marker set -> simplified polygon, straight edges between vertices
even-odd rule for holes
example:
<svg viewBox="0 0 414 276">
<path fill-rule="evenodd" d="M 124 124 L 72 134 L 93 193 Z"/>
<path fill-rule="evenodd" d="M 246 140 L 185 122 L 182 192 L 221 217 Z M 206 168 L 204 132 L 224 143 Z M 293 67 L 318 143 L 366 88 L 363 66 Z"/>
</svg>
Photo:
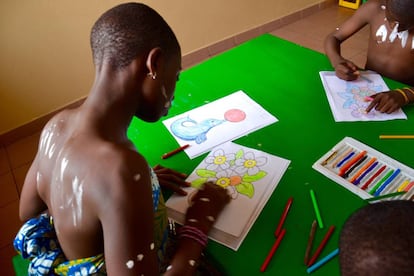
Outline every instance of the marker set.
<svg viewBox="0 0 414 276">
<path fill-rule="evenodd" d="M 412 200 L 414 197 L 414 170 L 407 166 L 350 137 L 346 137 L 336 145 L 328 152 L 312 165 L 313 168 L 362 198 L 366 199 L 396 192 L 405 191 L 406 193 L 402 194 L 382 200 L 401 199 Z"/>
</svg>

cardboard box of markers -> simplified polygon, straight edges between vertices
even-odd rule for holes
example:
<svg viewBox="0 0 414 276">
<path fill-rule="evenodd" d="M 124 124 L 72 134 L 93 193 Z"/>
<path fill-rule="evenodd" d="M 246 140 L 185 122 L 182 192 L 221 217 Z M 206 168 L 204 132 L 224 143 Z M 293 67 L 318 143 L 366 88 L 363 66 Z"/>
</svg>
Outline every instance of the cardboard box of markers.
<svg viewBox="0 0 414 276">
<path fill-rule="evenodd" d="M 318 160 L 313 164 L 313 168 L 350 191 L 364 199 L 368 199 L 398 192 L 406 192 L 392 197 L 388 197 L 381 200 L 400 199 L 410 199 L 414 194 L 414 169 L 409 167 L 370 147 L 350 137 L 345 137 Z"/>
</svg>

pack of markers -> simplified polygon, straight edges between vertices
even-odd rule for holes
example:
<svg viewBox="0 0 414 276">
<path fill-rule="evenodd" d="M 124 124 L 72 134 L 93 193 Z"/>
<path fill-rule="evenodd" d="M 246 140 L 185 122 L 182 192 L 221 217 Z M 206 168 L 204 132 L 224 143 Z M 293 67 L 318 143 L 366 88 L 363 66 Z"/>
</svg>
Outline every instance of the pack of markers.
<svg viewBox="0 0 414 276">
<path fill-rule="evenodd" d="M 313 168 L 337 183 L 364 199 L 368 199 L 393 193 L 405 191 L 406 192 L 383 200 L 398 199 L 410 199 L 414 194 L 414 170 L 407 166 L 360 142 L 350 137 L 346 137 L 337 144 L 318 160 L 313 164 Z"/>
</svg>

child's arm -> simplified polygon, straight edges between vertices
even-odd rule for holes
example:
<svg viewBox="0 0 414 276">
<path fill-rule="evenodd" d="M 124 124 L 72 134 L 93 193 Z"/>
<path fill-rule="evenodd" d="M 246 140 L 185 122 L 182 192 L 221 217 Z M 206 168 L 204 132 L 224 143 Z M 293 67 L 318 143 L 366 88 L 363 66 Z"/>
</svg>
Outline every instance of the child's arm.
<svg viewBox="0 0 414 276">
<path fill-rule="evenodd" d="M 334 31 L 327 36 L 324 43 L 325 51 L 333 67 L 335 68 L 336 74 L 339 78 L 346 80 L 354 80 L 358 78 L 359 74 L 358 67 L 353 62 L 346 59 L 341 55 L 341 43 L 353 35 L 370 22 L 370 17 L 376 15 L 372 13 L 377 10 L 378 1 L 369 1 L 364 4 L 346 21 Z"/>
<path fill-rule="evenodd" d="M 140 155 L 123 152 L 111 160 L 112 170 L 103 166 L 102 170 L 107 172 L 106 179 L 95 184 L 96 187 L 91 202 L 85 203 L 91 211 L 95 211 L 102 227 L 104 242 L 104 252 L 107 275 L 159 275 L 157 256 L 157 249 L 155 245 L 153 199 L 150 171 L 144 158 Z"/>
<path fill-rule="evenodd" d="M 36 176 L 37 171 L 38 173 L 38 164 L 36 157 L 30 168 L 26 176 L 22 190 L 20 198 L 19 207 L 19 216 L 22 221 L 26 221 L 31 218 L 35 217 L 47 210 L 47 206 L 40 197 L 38 193 L 37 186 L 38 186 Z"/>
<path fill-rule="evenodd" d="M 192 199 L 192 205 L 187 209 L 185 225 L 181 227 L 178 235 L 179 239 L 178 247 L 169 267 L 164 275 L 167 276 L 178 275 L 176 276 L 194 275 L 197 267 L 200 256 L 206 245 L 207 241 L 207 236 L 219 215 L 225 206 L 229 203 L 230 199 L 227 190 L 211 182 L 207 182 L 195 195 Z"/>
<path fill-rule="evenodd" d="M 374 107 L 378 111 L 384 113 L 391 113 L 397 110 L 403 106 L 408 104 L 414 102 L 414 87 L 405 87 L 405 88 L 388 91 L 379 93 L 371 96 L 373 99 L 367 108 L 365 112 L 370 112 Z"/>
</svg>

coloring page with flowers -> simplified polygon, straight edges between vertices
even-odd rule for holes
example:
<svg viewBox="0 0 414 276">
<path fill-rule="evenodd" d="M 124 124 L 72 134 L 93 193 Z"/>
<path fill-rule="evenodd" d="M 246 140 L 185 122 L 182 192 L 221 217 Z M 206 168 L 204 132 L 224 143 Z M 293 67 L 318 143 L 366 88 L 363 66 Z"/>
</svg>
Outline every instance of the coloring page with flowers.
<svg viewBox="0 0 414 276">
<path fill-rule="evenodd" d="M 201 187 L 206 181 L 212 181 L 218 185 L 228 190 L 231 197 L 231 201 L 225 208 L 220 216 L 217 220 L 210 234 L 210 238 L 235 250 L 238 249 L 245 237 L 290 164 L 289 160 L 269 154 L 265 152 L 239 145 L 232 142 L 227 142 L 212 149 L 210 153 L 194 170 L 186 180 L 192 183 L 192 187 L 187 188 L 188 196 L 186 197 L 174 195 L 169 198 L 166 203 L 169 217 L 175 220 L 179 223 L 183 223 L 186 210 L 192 197 L 195 193 L 197 188 Z"/>
</svg>

